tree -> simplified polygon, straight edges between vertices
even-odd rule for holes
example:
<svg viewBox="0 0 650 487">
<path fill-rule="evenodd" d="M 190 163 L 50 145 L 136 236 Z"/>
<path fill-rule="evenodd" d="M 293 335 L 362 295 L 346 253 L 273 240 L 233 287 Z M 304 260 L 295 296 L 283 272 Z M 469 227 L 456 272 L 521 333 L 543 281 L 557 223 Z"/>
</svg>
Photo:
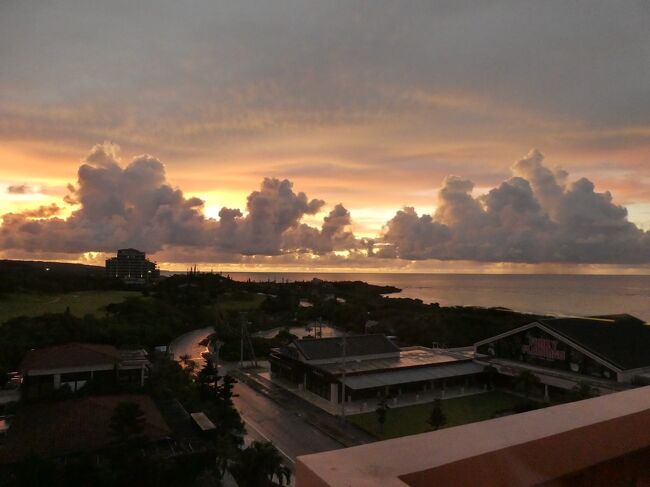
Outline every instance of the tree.
<svg viewBox="0 0 650 487">
<path fill-rule="evenodd" d="M 184 354 L 179 357 L 180 361 L 183 365 L 186 371 L 192 376 L 196 368 L 196 361 L 192 360 L 190 355 L 188 354 Z"/>
<path fill-rule="evenodd" d="M 387 413 L 389 408 L 388 404 L 388 400 L 386 396 L 382 396 L 375 411 L 377 415 L 377 419 L 379 426 L 380 434 L 384 434 L 384 425 L 387 419 Z"/>
<path fill-rule="evenodd" d="M 110 426 L 112 433 L 115 438 L 117 443 L 124 445 L 134 443 L 143 438 L 144 425 L 145 421 L 144 414 L 138 403 L 125 401 L 118 404 L 115 409 L 113 414 L 110 419 Z"/>
<path fill-rule="evenodd" d="M 241 451 L 231 466 L 230 469 L 237 482 L 240 487 L 255 487 L 267 485 L 274 485 L 274 479 L 277 479 L 276 483 L 281 486 L 289 483 L 291 479 L 291 470 L 285 465 L 277 449 L 269 442 L 261 442 L 255 441 L 249 446 Z"/>
<path fill-rule="evenodd" d="M 199 392 L 202 400 L 214 399 L 218 392 L 217 383 L 219 377 L 212 361 L 208 359 L 205 365 L 198 373 L 196 377 L 196 381 L 199 387 Z"/>
<path fill-rule="evenodd" d="M 436 399 L 433 404 L 429 417 L 427 421 L 434 431 L 438 429 L 447 423 L 447 418 L 442 408 L 442 403 L 440 399 Z"/>
<path fill-rule="evenodd" d="M 485 366 L 484 369 L 484 373 L 487 378 L 488 386 L 489 384 L 490 389 L 494 389 L 499 373 L 497 369 L 493 366 Z"/>
<path fill-rule="evenodd" d="M 232 398 L 237 396 L 233 391 L 234 387 L 237 382 L 235 378 L 228 374 L 229 375 L 224 376 L 222 381 L 217 390 L 217 398 L 222 404 L 230 407 L 234 406 Z"/>
</svg>

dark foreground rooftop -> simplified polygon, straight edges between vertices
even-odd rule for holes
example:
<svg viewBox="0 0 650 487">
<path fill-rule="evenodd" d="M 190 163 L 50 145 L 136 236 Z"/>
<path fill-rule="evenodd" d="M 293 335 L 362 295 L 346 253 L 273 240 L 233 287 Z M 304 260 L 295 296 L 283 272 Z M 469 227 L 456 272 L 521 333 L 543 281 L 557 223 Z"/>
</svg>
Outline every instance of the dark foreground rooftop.
<svg viewBox="0 0 650 487">
<path fill-rule="evenodd" d="M 171 431 L 151 398 L 144 395 L 109 395 L 79 398 L 55 402 L 34 403 L 23 405 L 13 419 L 5 441 L 0 447 L 0 463 L 16 461 L 33 452 L 43 457 L 54 457 L 101 450 L 110 446 L 114 439 L 110 427 L 110 420 L 119 402 L 136 402 L 144 413 L 145 422 L 143 434 L 152 442 L 168 437 Z"/>
</svg>

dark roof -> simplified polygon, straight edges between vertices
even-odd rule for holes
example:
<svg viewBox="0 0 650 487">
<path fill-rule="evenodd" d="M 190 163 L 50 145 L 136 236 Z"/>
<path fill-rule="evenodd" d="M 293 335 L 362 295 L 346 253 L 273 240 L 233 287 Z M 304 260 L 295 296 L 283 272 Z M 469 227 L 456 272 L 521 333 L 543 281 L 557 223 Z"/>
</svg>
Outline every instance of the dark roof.
<svg viewBox="0 0 650 487">
<path fill-rule="evenodd" d="M 629 315 L 609 315 L 602 317 L 576 318 L 564 318 L 540 320 L 540 323 L 581 346 L 603 359 L 624 370 L 650 366 L 650 325 Z"/>
<path fill-rule="evenodd" d="M 628 323 L 645 324 L 644 321 L 632 315 L 628 314 L 613 314 L 609 315 L 605 315 L 591 316 L 589 318 L 601 319 L 614 321 L 618 323 Z"/>
<path fill-rule="evenodd" d="M 114 440 L 110 426 L 110 419 L 119 403 L 124 402 L 136 402 L 144 413 L 144 428 L 143 433 L 151 442 L 168 437 L 171 432 L 150 396 L 140 395 L 110 395 L 108 396 L 96 396 L 53 402 L 33 403 L 22 406 L 13 419 L 4 443 L 0 448 L 0 463 L 19 460 L 31 451 L 45 457 L 51 457 L 100 450 L 110 446 Z"/>
<path fill-rule="evenodd" d="M 120 360 L 120 354 L 115 347 L 109 345 L 74 343 L 70 343 L 28 351 L 19 367 L 24 374 L 31 370 L 38 370 L 88 366 L 108 364 L 117 364 Z"/>
<path fill-rule="evenodd" d="M 346 337 L 346 356 L 351 356 L 378 355 L 391 353 L 398 354 L 400 349 L 383 334 L 371 334 L 367 335 L 358 335 Z M 342 357 L 343 353 L 343 337 L 330 337 L 326 338 L 317 338 L 297 340 L 293 342 L 298 350 L 309 360 L 321 360 Z"/>
</svg>

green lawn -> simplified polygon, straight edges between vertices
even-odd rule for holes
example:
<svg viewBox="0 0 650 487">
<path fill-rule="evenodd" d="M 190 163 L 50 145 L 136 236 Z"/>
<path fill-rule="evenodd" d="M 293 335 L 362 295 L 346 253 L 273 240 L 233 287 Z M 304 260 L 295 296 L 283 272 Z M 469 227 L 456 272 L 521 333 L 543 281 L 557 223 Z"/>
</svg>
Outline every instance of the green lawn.
<svg viewBox="0 0 650 487">
<path fill-rule="evenodd" d="M 523 402 L 521 398 L 498 391 L 492 391 L 480 394 L 444 400 L 442 402 L 442 408 L 447 420 L 445 427 L 455 426 L 489 419 L 500 413 L 511 410 L 517 404 Z M 377 437 L 383 439 L 409 435 L 430 431 L 427 421 L 432 407 L 431 403 L 389 409 L 383 434 L 379 434 L 379 425 L 377 421 L 377 414 L 373 412 L 350 416 L 349 420 L 363 429 Z"/>
<path fill-rule="evenodd" d="M 131 296 L 143 296 L 139 291 L 120 291 L 110 290 L 108 291 L 84 291 L 61 294 L 35 294 L 19 293 L 0 296 L 0 323 L 19 316 L 37 316 L 44 313 L 52 313 L 63 312 L 69 307 L 72 314 L 81 317 L 87 314 L 94 314 L 100 312 L 102 308 L 109 304 L 121 302 Z"/>
<path fill-rule="evenodd" d="M 218 305 L 222 311 L 251 311 L 257 309 L 267 297 L 263 295 L 250 293 L 237 293 L 232 295 L 226 294 L 219 296 Z"/>
</svg>

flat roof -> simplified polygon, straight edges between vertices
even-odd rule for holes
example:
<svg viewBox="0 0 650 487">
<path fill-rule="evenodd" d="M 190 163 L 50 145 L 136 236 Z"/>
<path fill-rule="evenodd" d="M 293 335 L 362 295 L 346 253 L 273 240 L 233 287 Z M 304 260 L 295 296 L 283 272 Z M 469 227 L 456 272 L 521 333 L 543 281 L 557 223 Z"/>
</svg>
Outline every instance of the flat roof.
<svg viewBox="0 0 650 487">
<path fill-rule="evenodd" d="M 212 421 L 202 412 L 196 412 L 190 414 L 193 420 L 199 428 L 203 431 L 210 431 L 216 429 L 216 427 Z"/>
<path fill-rule="evenodd" d="M 363 389 L 416 382 L 455 377 L 480 373 L 484 371 L 484 367 L 473 362 L 458 362 L 429 367 L 423 367 L 400 369 L 392 371 L 366 374 L 356 375 L 347 377 L 345 383 L 347 388 L 354 389 Z"/>
<path fill-rule="evenodd" d="M 575 473 L 608 460 L 650 447 L 650 387 L 644 387 L 590 399 L 466 425 L 338 450 L 298 457 L 296 465 L 296 486 L 344 486 L 367 487 L 379 485 L 390 487 L 441 485 L 474 486 L 479 478 L 483 486 L 524 485 L 536 485 Z"/>
<path fill-rule="evenodd" d="M 347 374 L 363 373 L 377 371 L 430 366 L 470 360 L 470 357 L 457 353 L 420 347 L 408 347 L 410 348 L 400 350 L 399 357 L 363 360 L 350 360 L 345 362 L 345 369 Z M 333 363 L 318 365 L 317 368 L 333 375 L 341 375 L 342 362 Z"/>
</svg>

